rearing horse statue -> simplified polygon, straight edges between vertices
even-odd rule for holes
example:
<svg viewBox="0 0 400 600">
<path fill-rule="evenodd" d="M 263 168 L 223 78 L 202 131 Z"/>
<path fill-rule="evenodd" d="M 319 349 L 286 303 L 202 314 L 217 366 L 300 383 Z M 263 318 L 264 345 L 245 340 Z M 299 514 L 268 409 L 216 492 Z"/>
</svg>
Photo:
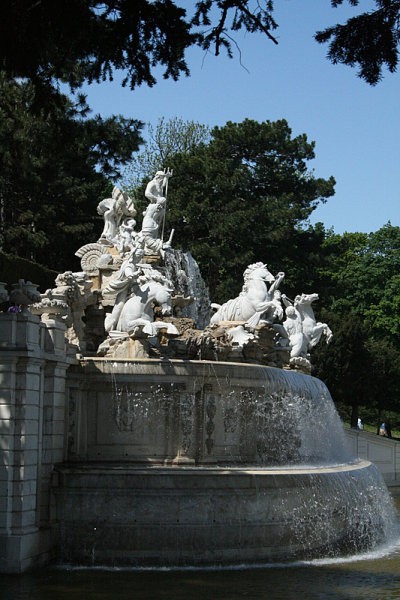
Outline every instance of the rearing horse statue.
<svg viewBox="0 0 400 600">
<path fill-rule="evenodd" d="M 309 349 L 315 347 L 319 341 L 322 335 L 326 335 L 326 342 L 329 344 L 333 336 L 332 331 L 326 323 L 318 322 L 316 321 L 311 304 L 319 298 L 318 293 L 306 294 L 296 295 L 294 301 L 294 306 L 301 316 L 303 333 L 307 340 Z"/>
<path fill-rule="evenodd" d="M 261 319 L 271 321 L 275 318 L 280 318 L 280 313 L 282 313 L 282 308 L 279 298 L 279 293 L 277 289 L 284 277 L 284 273 L 280 272 L 276 278 L 270 273 L 266 265 L 261 262 L 257 262 L 248 266 L 244 273 L 244 284 L 241 292 L 238 297 L 229 300 L 222 305 L 212 304 L 212 308 L 217 308 L 217 312 L 212 317 L 210 323 L 213 324 L 223 321 L 245 321 L 252 327 L 256 326 Z M 268 290 L 267 283 L 272 284 Z"/>
</svg>

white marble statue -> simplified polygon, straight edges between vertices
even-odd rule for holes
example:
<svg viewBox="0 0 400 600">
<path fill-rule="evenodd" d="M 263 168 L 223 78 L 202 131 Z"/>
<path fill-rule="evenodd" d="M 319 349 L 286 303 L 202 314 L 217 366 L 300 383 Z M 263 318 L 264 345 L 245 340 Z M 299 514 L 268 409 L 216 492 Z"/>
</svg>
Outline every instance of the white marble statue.
<svg viewBox="0 0 400 600">
<path fill-rule="evenodd" d="M 98 242 L 108 245 L 112 245 L 118 242 L 119 229 L 121 224 L 125 218 L 132 218 L 136 215 L 136 211 L 133 205 L 133 201 L 126 193 L 121 191 L 118 187 L 114 187 L 112 193 L 112 197 L 103 200 L 98 204 L 97 209 L 98 214 L 104 217 L 104 226 L 103 231 Z"/>
<path fill-rule="evenodd" d="M 289 338 L 290 350 L 290 358 L 307 357 L 308 349 L 308 342 L 303 330 L 303 325 L 301 316 L 297 309 L 293 305 L 288 305 L 285 311 L 286 318 L 282 325 L 283 332 L 283 336 Z M 287 298 L 283 295 L 283 302 Z"/>
<path fill-rule="evenodd" d="M 171 170 L 168 169 L 163 171 L 157 171 L 153 179 L 147 184 L 145 192 L 145 197 L 152 203 L 156 203 L 160 199 L 166 200 L 167 192 L 167 186 L 169 178 L 171 177 L 173 173 Z"/>
<path fill-rule="evenodd" d="M 147 335 L 154 335 L 157 329 L 165 327 L 170 330 L 170 325 L 163 322 L 154 321 L 154 306 L 160 307 L 162 316 L 170 316 L 172 312 L 172 296 L 173 288 L 170 282 L 158 271 L 147 265 L 135 264 L 124 266 L 124 273 L 125 279 L 120 279 L 120 285 L 118 289 L 118 279 L 103 292 L 108 293 L 119 289 L 115 305 L 111 314 L 106 319 L 105 328 L 111 335 L 113 331 L 125 332 L 131 334 L 141 328 Z"/>
<path fill-rule="evenodd" d="M 275 329 L 281 334 L 283 338 L 287 337 L 291 348 L 290 353 L 291 359 L 302 358 L 307 358 L 309 352 L 319 341 L 322 335 L 325 335 L 328 344 L 332 338 L 332 332 L 326 323 L 317 322 L 311 305 L 314 301 L 318 299 L 318 294 L 303 294 L 295 296 L 294 302 L 291 302 L 288 297 L 282 293 L 282 300 L 286 308 L 286 319 L 282 325 L 274 325 Z"/>
<path fill-rule="evenodd" d="M 254 327 L 260 322 L 272 322 L 277 318 L 281 318 L 283 314 L 283 310 L 280 301 L 280 294 L 278 288 L 284 277 L 284 273 L 280 272 L 275 278 L 269 271 L 266 265 L 262 262 L 258 262 L 248 266 L 244 273 L 244 284 L 241 292 L 238 297 L 228 301 L 222 305 L 212 304 L 213 308 L 217 308 L 217 312 L 212 317 L 210 323 L 215 324 L 224 321 L 245 321 L 249 327 Z M 269 289 L 266 283 L 271 283 Z"/>
<path fill-rule="evenodd" d="M 309 350 L 310 349 L 316 346 L 323 334 L 326 338 L 326 342 L 329 344 L 333 336 L 332 332 L 327 323 L 317 322 L 311 305 L 314 301 L 318 300 L 319 297 L 317 293 L 307 294 L 302 293 L 301 295 L 297 295 L 294 300 L 294 306 L 299 313 L 302 320 L 303 332 L 307 340 Z"/>
<path fill-rule="evenodd" d="M 164 320 L 163 316 L 172 316 L 175 308 L 174 318 L 178 318 L 177 309 L 193 301 L 192 295 L 187 292 L 187 285 L 181 285 L 180 274 L 181 267 L 175 259 L 171 262 L 173 251 L 165 253 L 164 249 L 170 247 L 173 231 L 168 241 L 164 241 L 164 232 L 168 185 L 173 170 L 158 170 L 146 187 L 145 194 L 148 204 L 144 212 L 140 231 L 135 231 L 135 211 L 132 200 L 118 188 L 114 188 L 112 197 L 99 202 L 98 212 L 104 216 L 104 230 L 98 243 L 86 245 L 75 253 L 81 258 L 82 270 L 92 279 L 94 291 L 100 293 L 103 312 L 112 309 L 105 317 L 104 327 L 108 337 L 99 347 L 100 353 L 120 352 L 120 356 L 139 356 L 138 352 L 149 352 L 148 347 L 155 348 L 159 339 L 158 352 L 168 337 L 179 335 L 176 326 Z M 324 334 L 330 342 L 332 333 L 327 324 L 316 322 L 311 305 L 318 298 L 317 294 L 300 294 L 291 302 L 279 289 L 286 273 L 280 272 L 274 276 L 263 261 L 248 265 L 243 274 L 243 286 L 239 295 L 221 305 L 211 304 L 216 313 L 209 319 L 209 301 L 207 305 L 207 316 L 201 324 L 210 323 L 210 331 L 205 330 L 204 338 L 216 344 L 228 345 L 232 356 L 257 360 L 270 360 L 273 365 L 286 360 L 294 368 L 310 369 L 309 353 Z M 171 351 L 180 352 L 190 339 L 190 335 L 171 346 Z M 224 342 L 220 342 L 219 331 L 224 331 Z M 143 338 L 158 338 L 144 343 Z M 184 325 L 181 318 L 179 328 Z"/>
<path fill-rule="evenodd" d="M 149 204 L 143 214 L 142 228 L 140 234 L 144 241 L 145 253 L 155 255 L 163 256 L 163 249 L 170 246 L 172 235 L 167 243 L 163 241 L 163 233 L 167 196 L 168 181 L 173 173 L 168 169 L 163 171 L 158 171 L 154 177 L 147 185 L 145 192 L 145 196 L 149 200 Z"/>
<path fill-rule="evenodd" d="M 129 254 L 120 267 L 117 277 L 108 284 L 103 290 L 103 295 L 112 295 L 117 294 L 114 306 L 112 312 L 106 316 L 105 323 L 105 329 L 108 333 L 112 330 L 116 330 L 122 310 L 129 296 L 131 295 L 133 287 L 138 284 L 138 278 L 142 271 L 142 267 L 139 263 L 144 254 L 143 248 L 138 244 Z"/>
<path fill-rule="evenodd" d="M 119 233 L 117 237 L 116 246 L 121 255 L 131 251 L 134 245 L 137 234 L 135 231 L 136 221 L 132 218 L 125 218 L 119 227 Z"/>
</svg>

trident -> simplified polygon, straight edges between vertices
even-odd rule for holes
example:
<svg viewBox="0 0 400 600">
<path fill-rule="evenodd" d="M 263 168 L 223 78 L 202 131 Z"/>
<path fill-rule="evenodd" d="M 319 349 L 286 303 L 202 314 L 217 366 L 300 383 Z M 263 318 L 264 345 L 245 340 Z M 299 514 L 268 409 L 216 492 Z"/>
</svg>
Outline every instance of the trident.
<svg viewBox="0 0 400 600">
<path fill-rule="evenodd" d="M 165 200 L 166 200 L 164 208 L 164 212 L 162 228 L 161 236 L 161 240 L 162 242 L 164 238 L 164 234 L 166 215 L 167 198 L 168 190 L 168 183 L 169 179 L 173 174 L 173 170 L 168 168 L 164 169 L 164 173 L 165 177 L 164 181 L 166 181 L 164 185 L 165 187 Z"/>
</svg>

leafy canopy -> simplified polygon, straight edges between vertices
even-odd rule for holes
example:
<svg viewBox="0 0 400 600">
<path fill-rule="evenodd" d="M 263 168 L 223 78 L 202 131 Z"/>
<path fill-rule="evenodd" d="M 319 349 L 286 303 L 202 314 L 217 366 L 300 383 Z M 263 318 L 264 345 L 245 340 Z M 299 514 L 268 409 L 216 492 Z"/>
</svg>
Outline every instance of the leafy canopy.
<svg viewBox="0 0 400 600">
<path fill-rule="evenodd" d="M 74 90 L 86 82 L 112 80 L 115 71 L 124 71 L 123 84 L 133 88 L 144 83 L 152 86 L 156 83 L 155 68 L 160 66 L 164 78 L 178 79 L 181 74 L 189 74 L 185 51 L 196 45 L 206 51 L 213 50 L 217 56 L 223 49 L 232 57 L 232 45 L 237 45 L 233 35 L 239 30 L 255 33 L 261 33 L 274 43 L 279 43 L 274 33 L 278 26 L 274 18 L 274 3 L 270 0 L 201 0 L 188 3 L 170 0 L 9 0 L 2 5 L 0 28 L 0 68 L 10 77 L 25 77 L 47 87 L 57 80 L 69 83 Z M 350 66 L 359 65 L 359 75 L 369 83 L 374 84 L 380 80 L 385 65 L 391 73 L 397 69 L 400 33 L 400 0 L 375 0 L 376 9 L 350 18 L 345 24 L 337 24 L 317 33 L 315 37 L 319 43 L 329 42 L 328 58 L 334 63 L 340 62 Z M 343 4 L 344 0 L 330 0 L 333 8 Z M 351 6 L 357 7 L 360 0 L 347 0 Z"/>
<path fill-rule="evenodd" d="M 172 77 L 175 81 L 181 73 L 190 73 L 185 58 L 185 51 L 194 44 L 208 50 L 213 44 L 217 55 L 223 46 L 230 54 L 231 43 L 228 31 L 236 31 L 243 28 L 250 32 L 262 32 L 274 40 L 270 32 L 276 27 L 272 14 L 272 1 L 261 4 L 240 0 L 204 0 L 197 3 L 191 17 L 186 16 L 186 10 L 171 0 L 50 0 L 9 0 L 2 8 L 2 16 L 0 28 L 0 67 L 11 77 L 26 77 L 48 83 L 56 79 L 69 83 L 73 88 L 79 87 L 84 81 L 97 82 L 112 78 L 114 70 L 125 70 L 124 84 L 133 88 L 143 83 L 155 85 L 154 67 L 162 66 L 164 78 Z"/>
<path fill-rule="evenodd" d="M 383 68 L 387 67 L 390 73 L 394 73 L 397 69 L 400 37 L 400 0 L 375 0 L 376 10 L 365 12 L 351 18 L 344 24 L 337 24 L 317 33 L 315 37 L 318 42 L 323 43 L 329 42 L 328 58 L 335 64 L 340 63 L 353 67 L 359 65 L 358 76 L 373 86 L 381 80 Z M 331 0 L 332 7 L 336 7 L 343 4 L 343 0 Z M 359 6 L 359 0 L 347 0 L 351 6 Z"/>
</svg>

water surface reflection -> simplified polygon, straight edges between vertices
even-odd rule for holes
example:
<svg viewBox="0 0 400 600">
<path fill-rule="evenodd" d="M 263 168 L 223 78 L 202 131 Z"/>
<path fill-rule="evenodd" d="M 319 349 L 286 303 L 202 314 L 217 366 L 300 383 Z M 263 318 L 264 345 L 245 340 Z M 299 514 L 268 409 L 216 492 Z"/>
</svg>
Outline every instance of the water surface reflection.
<svg viewBox="0 0 400 600">
<path fill-rule="evenodd" d="M 308 565 L 299 565 L 245 569 L 200 571 L 148 571 L 144 572 L 88 570 L 69 570 L 47 569 L 21 576 L 1 576 L 0 600 L 189 600 L 237 600 L 245 598 L 249 600 L 297 600 L 301 598 L 309 600 L 398 600 L 400 596 L 400 548 L 385 556 L 333 563 L 312 563 Z"/>
</svg>

